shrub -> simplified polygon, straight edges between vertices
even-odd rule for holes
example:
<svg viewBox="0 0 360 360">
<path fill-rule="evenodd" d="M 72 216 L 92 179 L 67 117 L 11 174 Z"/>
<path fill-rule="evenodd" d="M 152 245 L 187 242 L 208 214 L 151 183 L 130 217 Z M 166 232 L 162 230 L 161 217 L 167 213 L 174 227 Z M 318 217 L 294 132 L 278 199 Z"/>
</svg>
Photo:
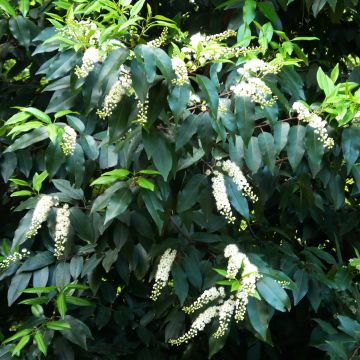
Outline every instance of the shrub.
<svg viewBox="0 0 360 360">
<path fill-rule="evenodd" d="M 272 2 L 237 1 L 204 5 L 177 3 L 164 6 L 166 17 L 158 13 L 160 7 L 142 0 L 66 2 L 31 4 L 20 0 L 18 7 L 2 0 L 0 6 L 6 15 L 2 21 L 4 44 L 3 88 L 1 173 L 3 180 L 0 290 L 7 300 L 1 308 L 2 359 L 18 356 L 25 359 L 46 357 L 64 359 L 166 358 L 247 358 L 302 359 L 319 358 L 343 359 L 356 358 L 360 339 L 358 272 L 360 257 L 358 252 L 360 175 L 359 84 L 345 79 L 344 63 L 313 72 L 302 46 L 316 46 L 317 37 L 287 35 L 276 28 L 279 19 Z M 231 17 L 228 29 L 217 26 L 218 32 L 189 32 L 178 27 L 182 20 L 189 31 L 195 26 L 184 19 L 187 8 L 223 13 L 240 8 L 241 20 Z M 318 85 L 316 90 L 304 85 L 301 70 Z"/>
</svg>

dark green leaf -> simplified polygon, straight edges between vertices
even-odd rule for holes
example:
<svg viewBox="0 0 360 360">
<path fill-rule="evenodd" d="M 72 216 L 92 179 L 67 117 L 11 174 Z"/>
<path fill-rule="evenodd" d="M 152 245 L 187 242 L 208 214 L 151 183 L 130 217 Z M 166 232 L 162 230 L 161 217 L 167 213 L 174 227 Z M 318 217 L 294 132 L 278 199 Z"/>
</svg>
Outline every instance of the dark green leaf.
<svg viewBox="0 0 360 360">
<path fill-rule="evenodd" d="M 321 169 L 321 162 L 325 151 L 323 146 L 320 140 L 318 140 L 318 135 L 314 131 L 309 125 L 306 132 L 305 143 L 306 154 L 308 161 L 313 177 L 315 177 Z"/>
<path fill-rule="evenodd" d="M 242 192 L 239 190 L 237 186 L 230 177 L 226 177 L 225 179 L 227 191 L 231 205 L 235 208 L 237 212 L 241 215 L 247 220 L 249 221 L 250 219 L 248 203 Z"/>
<path fill-rule="evenodd" d="M 295 171 L 300 163 L 302 159 L 305 152 L 304 141 L 306 130 L 305 126 L 297 125 L 291 127 L 289 133 L 287 145 L 287 149 L 288 159 L 293 170 Z"/>
<path fill-rule="evenodd" d="M 69 197 L 76 200 L 80 200 L 83 199 L 84 195 L 83 190 L 79 188 L 74 188 L 76 187 L 72 186 L 68 180 L 60 179 L 53 179 L 52 181 L 54 185 L 60 192 Z"/>
<path fill-rule="evenodd" d="M 291 305 L 290 304 L 290 300 L 284 289 L 274 280 L 268 277 L 264 277 L 259 281 L 257 283 L 257 288 L 261 296 L 268 304 L 272 306 L 276 309 L 283 312 L 286 310 L 290 310 Z"/>
<path fill-rule="evenodd" d="M 174 289 L 175 293 L 177 296 L 181 305 L 183 305 L 188 294 L 189 286 L 188 284 L 186 275 L 181 266 L 177 264 L 175 264 L 172 269 L 172 276 L 174 280 Z"/>
<path fill-rule="evenodd" d="M 245 160 L 248 167 L 252 172 L 252 173 L 256 173 L 259 169 L 261 165 L 262 159 L 262 158 L 258 142 L 258 138 L 252 136 L 245 151 Z"/>
<path fill-rule="evenodd" d="M 217 118 L 218 106 L 219 99 L 216 84 L 213 82 L 208 78 L 202 75 L 197 75 L 196 79 L 200 88 L 204 95 L 210 109 L 214 118 Z"/>
<path fill-rule="evenodd" d="M 155 166 L 159 171 L 165 180 L 166 180 L 172 167 L 172 154 L 167 143 L 166 139 L 160 134 L 156 132 L 152 131 L 152 132 L 148 134 L 144 134 L 144 137 L 143 137 L 145 149 L 148 156 L 148 158 L 152 158 Z"/>
<path fill-rule="evenodd" d="M 183 212 L 189 209 L 199 200 L 200 194 L 200 188 L 204 186 L 206 178 L 204 175 L 197 174 L 192 177 L 185 186 L 183 190 L 179 192 L 178 196 L 177 203 L 176 211 L 179 213 Z"/>
<path fill-rule="evenodd" d="M 275 147 L 274 140 L 273 136 L 269 133 L 265 132 L 262 132 L 258 137 L 258 142 L 260 150 L 264 164 L 268 167 L 271 173 L 273 173 L 275 168 L 276 152 Z"/>
<path fill-rule="evenodd" d="M 132 200 L 132 196 L 131 192 L 127 189 L 121 189 L 114 195 L 113 195 L 108 204 L 104 223 L 106 224 L 107 223 L 111 220 L 125 212 L 130 204 Z"/>
<path fill-rule="evenodd" d="M 171 91 L 168 97 L 168 100 L 169 106 L 171 110 L 175 117 L 176 118 L 180 117 L 181 115 L 186 109 L 190 95 L 190 86 L 189 84 L 185 84 L 181 86 L 175 86 Z"/>
<path fill-rule="evenodd" d="M 143 191 L 141 195 L 144 201 L 145 205 L 147 209 L 157 226 L 159 233 L 163 232 L 162 231 L 163 223 L 164 223 L 161 217 L 160 216 L 159 212 L 163 212 L 163 207 L 160 201 L 156 192 Z"/>
<path fill-rule="evenodd" d="M 28 24 L 31 22 L 21 16 L 16 16 L 12 15 L 15 16 L 11 18 L 9 22 L 9 27 L 14 38 L 23 46 L 28 50 L 31 40 L 31 33 L 30 26 L 32 26 Z M 2 4 L 0 6 L 4 8 L 4 4 L 5 4 L 4 0 L 1 0 L 0 4 Z"/>
<path fill-rule="evenodd" d="M 288 134 L 290 129 L 290 125 L 286 122 L 279 122 L 275 124 L 274 129 L 274 144 L 276 152 L 276 154 L 279 154 L 283 149 L 286 145 L 288 140 Z"/>
<path fill-rule="evenodd" d="M 5 183 L 7 182 L 12 175 L 16 167 L 18 162 L 15 153 L 9 152 L 11 153 L 6 153 L 2 156 L 0 165 L 1 173 L 3 179 Z"/>
<path fill-rule="evenodd" d="M 250 296 L 249 301 L 247 307 L 247 311 L 251 325 L 258 334 L 263 341 L 269 342 L 269 323 L 271 318 L 274 313 L 273 309 L 270 308 L 264 301 L 260 301 Z"/>
<path fill-rule="evenodd" d="M 235 97 L 235 109 L 236 121 L 237 127 L 245 145 L 247 145 L 253 133 L 255 124 L 255 104 L 251 101 L 249 97 Z"/>
<path fill-rule="evenodd" d="M 342 137 L 342 149 L 345 161 L 346 161 L 348 175 L 350 173 L 351 169 L 359 157 L 360 153 L 360 128 L 354 127 L 350 127 L 343 130 Z"/>
<path fill-rule="evenodd" d="M 25 289 L 28 285 L 32 274 L 30 273 L 21 273 L 12 277 L 12 279 L 10 285 L 8 289 L 7 298 L 8 302 L 8 306 L 11 306 L 17 299 L 21 294 L 21 291 Z"/>
<path fill-rule="evenodd" d="M 309 289 L 308 281 L 309 279 L 308 275 L 304 270 L 298 269 L 294 275 L 294 279 L 296 284 L 296 288 L 293 292 L 294 302 L 294 306 L 296 306 L 302 299 L 307 293 Z"/>
<path fill-rule="evenodd" d="M 49 137 L 48 136 L 48 135 L 46 127 L 41 127 L 23 135 L 16 139 L 12 145 L 11 145 L 4 151 L 5 153 L 14 151 L 28 147 L 33 144 L 41 141 Z"/>
<path fill-rule="evenodd" d="M 29 271 L 33 271 L 44 267 L 53 263 L 54 262 L 54 258 L 52 253 L 48 251 L 43 251 L 45 252 L 40 252 L 35 255 L 33 255 L 27 259 L 21 267 L 20 266 L 19 272 Z"/>
</svg>

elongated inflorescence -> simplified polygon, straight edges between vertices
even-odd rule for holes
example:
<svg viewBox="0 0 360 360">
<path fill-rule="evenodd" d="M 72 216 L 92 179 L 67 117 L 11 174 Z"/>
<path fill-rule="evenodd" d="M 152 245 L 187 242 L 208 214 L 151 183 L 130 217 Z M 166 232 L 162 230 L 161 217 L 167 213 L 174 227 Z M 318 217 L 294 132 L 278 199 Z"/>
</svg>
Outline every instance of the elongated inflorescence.
<svg viewBox="0 0 360 360">
<path fill-rule="evenodd" d="M 224 175 L 218 171 L 214 171 L 212 179 L 211 178 L 212 184 L 212 192 L 215 199 L 217 209 L 219 213 L 223 215 L 228 222 L 228 223 L 233 224 L 236 219 L 233 215 L 229 199 L 227 194 Z"/>
<path fill-rule="evenodd" d="M 170 339 L 169 342 L 172 345 L 181 345 L 182 343 L 186 343 L 190 340 L 198 335 L 198 333 L 204 330 L 206 325 L 208 324 L 217 316 L 218 312 L 218 308 L 217 306 L 213 306 L 208 308 L 198 315 L 198 316 L 192 324 L 189 330 L 183 335 L 177 339 Z"/>
<path fill-rule="evenodd" d="M 131 87 L 132 83 L 130 72 L 122 65 L 120 72 L 121 71 L 117 81 L 113 84 L 109 92 L 105 97 L 101 110 L 97 110 L 97 115 L 102 119 L 109 117 L 120 102 L 123 96 L 128 92 Z"/>
<path fill-rule="evenodd" d="M 14 252 L 13 254 L 9 255 L 4 259 L 0 262 L 0 269 L 2 270 L 6 269 L 13 264 L 17 263 L 22 260 L 26 257 L 30 255 L 30 252 L 25 248 L 24 248 L 20 251 L 22 252 Z"/>
<path fill-rule="evenodd" d="M 83 78 L 87 77 L 90 72 L 94 68 L 95 64 L 101 61 L 101 56 L 100 52 L 97 48 L 93 47 L 89 47 L 91 48 L 86 49 L 83 56 L 82 60 L 82 64 L 80 67 L 78 66 L 75 67 L 75 75 L 79 78 Z"/>
<path fill-rule="evenodd" d="M 63 152 L 66 156 L 71 155 L 75 152 L 77 134 L 73 128 L 67 125 L 66 125 L 64 129 L 64 131 L 61 144 L 60 145 Z"/>
<path fill-rule="evenodd" d="M 188 73 L 186 66 L 183 60 L 182 61 L 179 57 L 176 57 L 172 58 L 172 67 L 175 73 L 177 79 L 173 79 L 172 82 L 175 85 L 181 86 L 189 82 Z"/>
<path fill-rule="evenodd" d="M 30 228 L 29 229 L 26 233 L 26 238 L 30 238 L 35 236 L 40 228 L 42 223 L 46 220 L 50 211 L 52 207 L 57 205 L 58 203 L 58 199 L 54 197 L 47 195 L 42 195 L 38 201 L 35 207 L 31 222 Z"/>
<path fill-rule="evenodd" d="M 70 213 L 68 204 L 65 204 L 63 207 L 57 210 L 56 222 L 55 231 L 55 247 L 54 254 L 58 259 L 62 257 L 64 253 L 65 248 L 65 244 L 68 238 L 70 227 Z"/>
<path fill-rule="evenodd" d="M 225 182 L 225 178 L 223 173 L 217 170 L 213 171 L 213 177 L 211 178 L 213 195 L 215 199 L 217 209 L 226 219 L 228 223 L 233 224 L 236 219 L 233 215 L 230 202 L 228 196 Z M 230 160 L 225 161 L 218 161 L 216 164 L 221 170 L 231 178 L 236 185 L 239 192 L 243 193 L 248 199 L 254 203 L 259 200 L 253 191 L 250 185 L 239 167 L 235 163 Z"/>
<path fill-rule="evenodd" d="M 166 285 L 168 281 L 172 265 L 176 257 L 177 251 L 169 248 L 164 253 L 161 257 L 157 269 L 155 276 L 155 281 L 150 298 L 155 302 L 160 295 L 162 290 Z"/>
<path fill-rule="evenodd" d="M 258 197 L 254 194 L 252 189 L 246 178 L 239 167 L 235 163 L 230 160 L 227 160 L 222 163 L 222 167 L 223 171 L 227 173 L 232 179 L 237 186 L 238 190 L 242 192 L 246 197 L 254 203 L 258 201 Z"/>
<path fill-rule="evenodd" d="M 167 39 L 168 29 L 169 28 L 165 27 L 164 28 L 161 33 L 159 37 L 155 39 L 148 42 L 147 45 L 152 48 L 159 48 L 165 43 Z"/>
<path fill-rule="evenodd" d="M 329 135 L 326 128 L 327 122 L 318 115 L 310 111 L 303 103 L 299 102 L 293 102 L 292 109 L 298 114 L 297 117 L 301 120 L 308 123 L 314 130 L 315 134 L 319 137 L 317 139 L 321 142 L 326 149 L 331 149 L 334 145 L 334 141 Z"/>
<path fill-rule="evenodd" d="M 184 312 L 189 314 L 194 312 L 199 309 L 211 302 L 215 300 L 221 299 L 225 297 L 225 291 L 223 287 L 216 288 L 215 286 L 205 291 L 189 306 L 186 306 L 182 309 Z"/>
<path fill-rule="evenodd" d="M 254 77 L 250 77 L 231 87 L 230 89 L 236 97 L 249 97 L 251 101 L 259 104 L 263 108 L 271 106 L 276 102 L 277 98 L 276 96 L 272 96 L 272 91 L 265 83 L 262 79 Z"/>
<path fill-rule="evenodd" d="M 225 288 L 213 286 L 211 289 L 206 290 L 190 305 L 183 308 L 183 311 L 190 314 L 202 308 L 206 305 L 211 305 L 198 315 L 188 331 L 183 335 L 176 339 L 168 340 L 171 345 L 179 345 L 188 341 L 198 335 L 199 332 L 204 330 L 205 326 L 210 323 L 213 319 L 218 318 L 219 325 L 217 329 L 213 334 L 214 338 L 219 338 L 225 335 L 230 325 L 232 318 L 237 322 L 243 320 L 245 315 L 246 309 L 248 302 L 248 297 L 254 293 L 256 286 L 256 282 L 261 276 L 256 266 L 251 263 L 246 255 L 240 252 L 238 248 L 235 244 L 228 244 L 224 250 L 224 257 L 228 258 L 227 273 L 227 278 L 231 279 L 235 279 L 241 268 L 242 269 L 238 290 L 226 299 Z"/>
</svg>

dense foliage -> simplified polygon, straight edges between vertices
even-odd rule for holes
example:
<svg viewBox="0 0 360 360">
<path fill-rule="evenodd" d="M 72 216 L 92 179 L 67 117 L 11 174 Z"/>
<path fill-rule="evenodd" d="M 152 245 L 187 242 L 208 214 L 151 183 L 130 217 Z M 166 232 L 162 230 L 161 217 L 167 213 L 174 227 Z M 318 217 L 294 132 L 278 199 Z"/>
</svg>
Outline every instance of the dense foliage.
<svg viewBox="0 0 360 360">
<path fill-rule="evenodd" d="M 359 281 L 360 103 L 358 53 L 359 1 L 316 0 L 312 1 L 196 0 L 163 2 L 139 0 L 19 1 L 0 0 L 0 121 L 1 219 L 0 304 L 0 359 L 19 357 L 23 359 L 169 359 L 357 359 L 360 355 Z"/>
</svg>

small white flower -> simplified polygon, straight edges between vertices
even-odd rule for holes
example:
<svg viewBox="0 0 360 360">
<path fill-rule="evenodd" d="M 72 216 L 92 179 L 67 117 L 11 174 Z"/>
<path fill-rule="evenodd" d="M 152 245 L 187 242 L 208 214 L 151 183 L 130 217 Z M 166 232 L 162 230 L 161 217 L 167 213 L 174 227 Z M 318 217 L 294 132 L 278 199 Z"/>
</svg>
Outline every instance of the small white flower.
<svg viewBox="0 0 360 360">
<path fill-rule="evenodd" d="M 299 102 L 294 102 L 292 106 L 292 110 L 296 111 L 298 114 L 297 116 L 299 120 L 303 120 L 308 121 L 309 118 L 311 113 L 310 112 L 306 106 L 303 103 Z"/>
<path fill-rule="evenodd" d="M 226 218 L 229 223 L 234 223 L 236 218 L 233 216 L 230 203 L 227 194 L 224 175 L 221 173 L 216 171 L 211 179 L 212 183 L 212 190 L 216 203 L 217 210 Z"/>
<path fill-rule="evenodd" d="M 160 48 L 166 41 L 168 32 L 168 28 L 166 27 L 165 26 L 159 38 L 153 40 L 148 42 L 147 44 L 149 47 L 156 48 Z"/>
<path fill-rule="evenodd" d="M 36 204 L 32 218 L 30 227 L 26 234 L 26 238 L 30 238 L 35 236 L 40 228 L 42 223 L 46 220 L 50 211 L 52 207 L 57 205 L 58 202 L 57 199 L 48 195 L 42 195 Z"/>
<path fill-rule="evenodd" d="M 0 270 L 4 270 L 6 269 L 13 264 L 17 263 L 26 257 L 30 255 L 30 252 L 25 248 L 24 248 L 20 251 L 22 252 L 14 252 L 13 254 L 9 255 L 4 259 L 0 262 Z"/>
<path fill-rule="evenodd" d="M 243 174 L 241 170 L 235 163 L 230 160 L 227 160 L 222 163 L 222 167 L 223 171 L 227 172 L 237 186 L 239 191 L 240 191 L 254 203 L 258 201 L 258 197 L 253 193 L 252 189 L 247 180 Z"/>
<path fill-rule="evenodd" d="M 182 61 L 179 57 L 175 57 L 171 59 L 172 65 L 172 67 L 176 75 L 176 79 L 172 80 L 172 83 L 176 85 L 181 86 L 189 82 L 187 69 L 185 64 L 183 60 Z"/>
<path fill-rule="evenodd" d="M 109 92 L 105 97 L 102 108 L 101 110 L 97 110 L 97 114 L 102 120 L 110 116 L 123 97 L 129 90 L 132 84 L 131 76 L 129 71 L 123 65 L 120 70 L 121 72 L 118 79 L 112 86 Z"/>
<path fill-rule="evenodd" d="M 147 123 L 147 118 L 149 105 L 148 96 L 145 100 L 145 102 L 143 102 L 139 99 L 137 99 L 137 105 L 138 113 L 135 122 L 139 123 L 142 127 L 143 126 Z"/>
<path fill-rule="evenodd" d="M 187 307 L 183 307 L 184 312 L 189 314 L 201 308 L 208 303 L 217 299 L 221 299 L 225 297 L 225 292 L 223 287 L 215 288 L 217 287 L 213 287 L 207 290 L 206 290 L 198 297 L 194 303 Z"/>
<path fill-rule="evenodd" d="M 219 42 L 227 39 L 230 37 L 235 37 L 237 36 L 237 32 L 233 30 L 227 30 L 221 33 L 207 36 L 205 38 L 206 41 L 219 41 Z"/>
<path fill-rule="evenodd" d="M 64 133 L 62 139 L 62 141 L 60 145 L 65 155 L 72 155 L 74 152 L 76 145 L 76 139 L 77 135 L 74 129 L 67 125 L 66 125 L 64 129 Z"/>
<path fill-rule="evenodd" d="M 82 60 L 82 64 L 81 67 L 77 66 L 76 65 L 75 72 L 76 76 L 79 78 L 83 78 L 87 77 L 90 72 L 94 68 L 95 64 L 101 60 L 101 57 L 100 52 L 97 48 L 93 47 L 91 47 L 85 50 Z"/>
<path fill-rule="evenodd" d="M 264 61 L 260 59 L 255 58 L 248 61 L 244 64 L 242 69 L 239 73 L 239 69 L 238 71 L 239 75 L 241 72 L 242 74 L 247 73 L 249 74 L 254 73 L 258 75 L 262 75 L 264 76 L 270 74 L 275 74 L 279 72 L 282 66 L 282 64 L 280 63 L 276 65 L 269 64 Z"/>
<path fill-rule="evenodd" d="M 296 111 L 298 115 L 297 114 L 298 119 L 308 123 L 310 127 L 314 128 L 314 132 L 318 137 L 318 139 L 323 145 L 326 149 L 331 149 L 334 145 L 334 140 L 329 136 L 326 128 L 327 122 L 317 115 L 309 111 L 309 110 L 305 105 L 300 102 L 295 102 L 292 106 L 292 110 Z"/>
<path fill-rule="evenodd" d="M 223 336 L 228 328 L 236 306 L 236 301 L 234 300 L 230 297 L 230 298 L 226 300 L 223 304 L 218 307 L 219 317 L 219 326 L 217 330 L 213 335 L 215 338 L 219 338 Z"/>
<path fill-rule="evenodd" d="M 69 218 L 70 214 L 69 207 L 66 203 L 62 208 L 57 211 L 55 231 L 55 247 L 54 254 L 58 259 L 62 257 L 65 249 L 65 244 L 67 240 L 69 232 L 70 226 L 70 220 Z"/>
<path fill-rule="evenodd" d="M 155 302 L 161 293 L 161 290 L 165 287 L 169 278 L 170 273 L 172 265 L 176 257 L 177 251 L 170 248 L 168 248 L 161 257 L 157 269 L 155 276 L 155 281 L 150 298 Z"/>
<path fill-rule="evenodd" d="M 217 306 L 213 306 L 208 308 L 201 313 L 199 315 L 192 324 L 188 332 L 187 332 L 183 335 L 177 339 L 172 339 L 168 341 L 172 345 L 179 345 L 183 343 L 186 343 L 191 339 L 197 336 L 199 332 L 203 331 L 204 330 L 206 325 L 210 323 L 212 319 L 216 317 L 218 313 L 218 308 Z"/>
<path fill-rule="evenodd" d="M 190 39 L 190 43 L 192 47 L 197 48 L 197 47 L 199 43 L 203 43 L 205 39 L 205 37 L 199 33 L 195 33 L 197 34 L 192 35 Z"/>
<path fill-rule="evenodd" d="M 236 97 L 250 97 L 251 101 L 259 104 L 262 108 L 273 105 L 277 99 L 277 96 L 272 96 L 272 92 L 270 88 L 266 85 L 264 81 L 258 78 L 250 77 L 245 79 L 239 83 L 235 85 L 230 87 L 230 89 Z"/>
</svg>

